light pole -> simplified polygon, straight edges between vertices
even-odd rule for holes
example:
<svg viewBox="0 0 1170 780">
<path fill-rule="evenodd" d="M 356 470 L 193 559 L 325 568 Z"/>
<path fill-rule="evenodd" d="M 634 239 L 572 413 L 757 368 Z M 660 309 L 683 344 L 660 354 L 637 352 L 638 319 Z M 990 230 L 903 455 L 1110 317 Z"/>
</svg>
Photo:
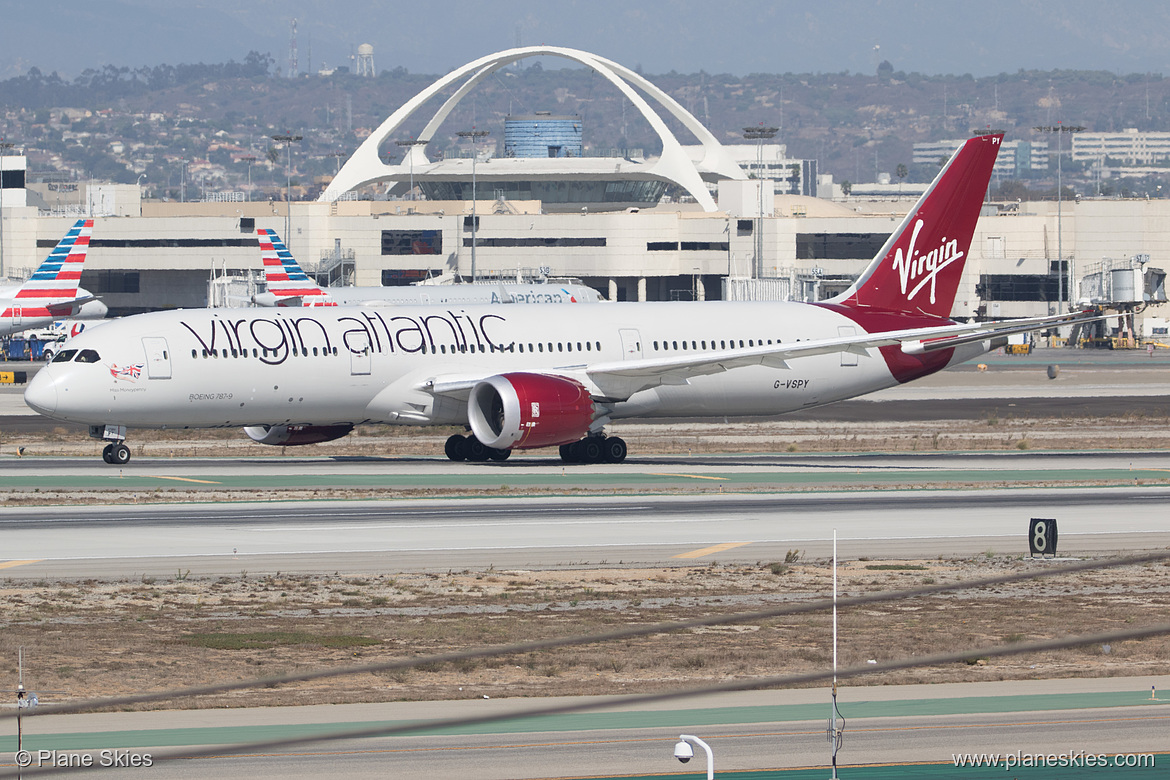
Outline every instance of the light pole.
<svg viewBox="0 0 1170 780">
<path fill-rule="evenodd" d="M 701 739 L 695 736 L 683 734 L 679 736 L 679 740 L 674 749 L 674 756 L 682 763 L 687 763 L 693 758 L 694 752 L 691 745 L 696 745 L 702 748 L 707 756 L 707 780 L 714 780 L 714 770 L 713 753 L 709 745 Z"/>
<path fill-rule="evenodd" d="M 763 190 L 763 164 L 762 149 L 763 141 L 773 138 L 778 133 L 779 127 L 766 127 L 761 123 L 757 126 L 743 128 L 744 138 L 749 141 L 756 141 L 757 147 L 757 164 L 756 175 L 759 199 L 757 227 L 755 231 L 755 252 L 754 275 L 757 279 L 762 276 L 764 243 L 763 234 L 764 195 Z"/>
<path fill-rule="evenodd" d="M 1064 270 L 1064 259 L 1062 247 L 1062 148 L 1061 138 L 1063 134 L 1081 132 L 1087 128 L 1080 126 L 1064 126 L 1060 120 L 1056 125 L 1034 127 L 1034 131 L 1053 133 L 1057 133 L 1057 154 L 1058 176 L 1057 180 L 1058 224 L 1058 259 L 1057 263 L 1059 288 L 1058 293 L 1058 313 L 1063 313 L 1064 308 L 1066 280 Z"/>
<path fill-rule="evenodd" d="M 413 147 L 418 146 L 425 146 L 429 141 L 417 139 L 411 139 L 407 140 L 401 140 L 394 142 L 397 146 L 405 148 L 405 152 L 409 160 L 410 180 L 409 199 L 414 200 L 413 158 Z M 473 160 L 473 170 L 474 168 L 474 158 Z"/>
<path fill-rule="evenodd" d="M 3 226 L 4 220 L 3 216 L 4 166 L 4 160 L 7 150 L 12 148 L 16 145 L 0 138 L 0 280 L 5 278 L 3 231 Z"/>
<path fill-rule="evenodd" d="M 251 155 L 238 158 L 242 161 L 247 163 L 247 191 L 246 198 L 249 203 L 252 189 L 251 176 L 252 164 L 258 159 L 254 156 Z"/>
<path fill-rule="evenodd" d="M 472 234 L 471 257 L 471 274 L 472 282 L 476 282 L 476 236 L 477 226 L 476 203 L 476 169 L 478 140 L 490 134 L 488 131 L 474 129 L 467 131 L 460 131 L 456 133 L 457 137 L 470 139 L 472 143 L 473 182 L 472 197 Z"/>
<path fill-rule="evenodd" d="M 291 242 L 290 228 L 291 222 L 291 143 L 301 141 L 303 136 L 299 134 L 278 134 L 270 137 L 275 141 L 284 142 L 287 151 L 286 162 L 286 216 L 284 232 L 284 239 L 287 247 Z"/>
</svg>

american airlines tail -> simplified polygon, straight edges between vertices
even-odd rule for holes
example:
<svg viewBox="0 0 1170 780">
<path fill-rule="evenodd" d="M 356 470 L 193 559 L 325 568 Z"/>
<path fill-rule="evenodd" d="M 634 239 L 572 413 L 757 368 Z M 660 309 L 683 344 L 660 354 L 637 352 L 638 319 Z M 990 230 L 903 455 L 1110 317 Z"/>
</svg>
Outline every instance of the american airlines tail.
<svg viewBox="0 0 1170 780">
<path fill-rule="evenodd" d="M 257 233 L 261 251 L 268 294 L 274 298 L 277 306 L 336 306 L 337 304 L 329 294 L 307 276 L 277 234 L 272 229 L 258 228 Z"/>
<path fill-rule="evenodd" d="M 91 304 L 86 316 L 104 316 L 106 310 L 92 296 L 78 288 L 94 222 L 91 218 L 77 221 L 26 282 L 19 287 L 0 291 L 0 334 L 6 334 L 41 325 L 56 319 L 78 316 L 84 304 Z"/>
<path fill-rule="evenodd" d="M 855 309 L 946 318 L 950 315 L 994 164 L 1003 136 L 996 134 L 971 138 L 956 152 L 867 268 L 851 287 L 827 303 L 840 305 Z"/>
</svg>

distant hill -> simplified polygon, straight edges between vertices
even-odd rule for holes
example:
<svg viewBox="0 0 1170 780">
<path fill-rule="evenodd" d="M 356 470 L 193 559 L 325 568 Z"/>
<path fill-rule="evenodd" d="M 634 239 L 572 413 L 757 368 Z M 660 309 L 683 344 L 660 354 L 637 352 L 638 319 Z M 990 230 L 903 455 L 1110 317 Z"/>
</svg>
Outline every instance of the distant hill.
<svg viewBox="0 0 1170 780">
<path fill-rule="evenodd" d="M 1039 138 L 1030 128 L 1062 121 L 1097 131 L 1170 129 L 1170 79 L 1144 74 L 1123 76 L 1099 71 L 1024 71 L 985 78 L 901 73 L 884 64 L 875 75 L 848 74 L 645 74 L 706 124 L 725 143 L 741 142 L 743 127 L 764 123 L 782 128 L 777 141 L 787 144 L 791 156 L 820 160 L 821 171 L 852 182 L 874 181 L 875 172 L 894 172 L 899 163 L 910 167 L 909 181 L 930 179 L 934 166 L 911 167 L 913 142 L 963 137 L 989 129 L 1005 131 L 1009 138 Z M 253 52 L 240 64 L 162 66 L 137 70 L 110 67 L 85 73 L 70 82 L 35 69 L 20 77 L 0 82 L 0 135 L 35 149 L 49 150 L 77 168 L 112 171 L 111 178 L 134 181 L 126 160 L 100 161 L 110 144 L 146 145 L 156 158 L 164 154 L 207 157 L 213 141 L 262 150 L 273 132 L 297 131 L 306 137 L 297 149 L 298 169 L 315 176 L 334 172 L 338 154 L 347 155 L 395 109 L 438 77 L 396 69 L 366 80 L 342 71 L 329 76 L 276 77 L 273 59 Z M 545 110 L 582 116 L 587 147 L 595 154 L 604 150 L 638 148 L 657 153 L 657 136 L 607 80 L 585 68 L 548 69 L 537 64 L 503 70 L 492 76 L 452 113 L 428 152 L 460 153 L 454 132 L 474 126 L 491 131 L 491 139 L 502 145 L 504 116 Z M 53 108 L 87 109 L 95 115 L 63 126 L 50 123 Z M 419 113 L 401 137 L 416 135 L 428 117 Z M 146 124 L 134 116 L 165 114 L 163 123 Z M 672 128 L 686 144 L 688 134 L 674 123 Z M 167 179 L 168 174 L 151 171 L 151 180 Z M 87 140 L 66 142 L 66 132 Z"/>
</svg>

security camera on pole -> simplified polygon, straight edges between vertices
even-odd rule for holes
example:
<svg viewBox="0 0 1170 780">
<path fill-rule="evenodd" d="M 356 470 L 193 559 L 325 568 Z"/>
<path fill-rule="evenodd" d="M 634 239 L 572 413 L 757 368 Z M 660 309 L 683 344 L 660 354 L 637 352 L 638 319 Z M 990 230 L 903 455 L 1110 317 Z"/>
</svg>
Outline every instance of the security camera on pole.
<svg viewBox="0 0 1170 780">
<path fill-rule="evenodd" d="M 694 756 L 693 744 L 702 748 L 707 756 L 707 780 L 713 780 L 714 774 L 713 752 L 706 742 L 695 736 L 683 734 L 679 736 L 679 740 L 674 749 L 674 756 L 680 763 L 687 764 Z"/>
</svg>

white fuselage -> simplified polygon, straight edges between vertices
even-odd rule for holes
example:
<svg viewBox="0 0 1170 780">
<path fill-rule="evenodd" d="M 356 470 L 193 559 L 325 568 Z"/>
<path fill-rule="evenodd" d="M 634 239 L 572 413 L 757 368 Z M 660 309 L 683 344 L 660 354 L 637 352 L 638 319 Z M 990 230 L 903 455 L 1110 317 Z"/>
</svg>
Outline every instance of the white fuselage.
<svg viewBox="0 0 1170 780">
<path fill-rule="evenodd" d="M 864 332 L 855 321 L 831 309 L 806 303 L 618 303 L 575 306 L 502 306 L 211 310 L 160 312 L 129 317 L 78 335 L 68 348 L 93 351 L 89 362 L 53 362 L 38 373 L 24 395 L 29 405 L 46 416 L 82 423 L 158 428 L 233 427 L 256 425 L 330 425 L 342 423 L 447 424 L 467 422 L 466 403 L 431 391 L 429 382 L 475 380 L 510 372 L 573 374 L 593 365 L 835 337 L 844 332 Z M 648 387 L 612 405 L 611 417 L 776 414 L 847 399 L 900 383 L 877 348 L 864 354 L 840 353 L 797 358 L 786 368 L 751 365 Z M 944 358 L 928 372 L 977 356 L 985 347 L 971 344 Z"/>
</svg>

